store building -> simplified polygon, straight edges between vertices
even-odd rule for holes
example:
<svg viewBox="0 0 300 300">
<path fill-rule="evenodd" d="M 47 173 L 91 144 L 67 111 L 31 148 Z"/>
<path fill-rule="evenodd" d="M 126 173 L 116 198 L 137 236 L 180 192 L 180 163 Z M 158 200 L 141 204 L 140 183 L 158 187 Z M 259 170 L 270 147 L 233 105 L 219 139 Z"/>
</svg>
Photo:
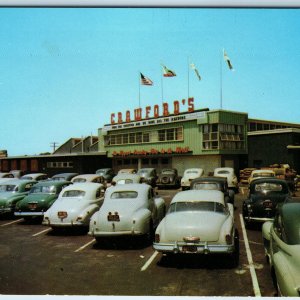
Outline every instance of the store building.
<svg viewBox="0 0 300 300">
<path fill-rule="evenodd" d="M 148 106 L 144 110 L 140 108 L 135 110 L 133 116 L 129 110 L 124 115 L 120 112 L 111 116 L 111 123 L 99 129 L 99 151 L 107 153 L 108 158 L 112 159 L 113 169 L 118 170 L 124 168 L 132 168 L 153 167 L 159 169 L 172 167 L 178 169 L 179 174 L 183 173 L 186 168 L 197 167 L 203 168 L 206 174 L 210 174 L 216 167 L 223 166 L 234 167 L 237 171 L 247 165 L 247 127 L 248 117 L 247 113 L 228 111 L 224 110 L 194 109 L 193 97 L 187 101 L 187 112 L 180 112 L 179 108 L 180 102 L 175 100 L 172 107 L 165 103 L 160 107 L 156 105 L 152 107 Z M 158 113 L 161 108 L 162 113 Z"/>
</svg>

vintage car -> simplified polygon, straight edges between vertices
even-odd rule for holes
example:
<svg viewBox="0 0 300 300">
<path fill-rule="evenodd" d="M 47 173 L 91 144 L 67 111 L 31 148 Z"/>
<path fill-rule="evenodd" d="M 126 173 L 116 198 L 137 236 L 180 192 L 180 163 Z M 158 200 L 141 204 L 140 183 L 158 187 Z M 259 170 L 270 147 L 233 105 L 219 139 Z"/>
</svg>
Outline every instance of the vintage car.
<svg viewBox="0 0 300 300">
<path fill-rule="evenodd" d="M 14 178 L 14 175 L 12 173 L 0 172 L 0 178 Z"/>
<path fill-rule="evenodd" d="M 266 257 L 270 264 L 271 273 L 274 285 L 278 292 L 278 296 L 291 296 L 300 297 L 300 214 L 300 203 L 287 202 L 279 206 L 275 215 L 274 221 L 268 221 L 263 224 L 262 231 L 264 245 Z"/>
<path fill-rule="evenodd" d="M 116 184 L 125 184 L 138 183 L 142 183 L 141 176 L 137 174 L 122 173 L 117 175 L 113 178 L 112 182 Z"/>
<path fill-rule="evenodd" d="M 272 170 L 265 170 L 262 169 L 258 170 L 253 170 L 250 175 L 248 179 L 248 183 L 250 184 L 254 179 L 263 178 L 275 178 L 275 172 Z"/>
<path fill-rule="evenodd" d="M 21 180 L 33 180 L 37 181 L 46 180 L 48 179 L 48 175 L 44 173 L 30 173 L 32 174 L 27 174 L 20 177 Z"/>
<path fill-rule="evenodd" d="M 42 217 L 44 214 L 51 206 L 58 197 L 59 194 L 62 190 L 64 188 L 72 183 L 69 181 L 54 180 L 52 181 L 41 181 L 32 187 L 28 195 L 16 204 L 14 215 L 16 216 L 20 216 L 26 219 L 30 219 L 36 217 Z"/>
<path fill-rule="evenodd" d="M 168 187 L 179 188 L 180 186 L 181 181 L 181 177 L 178 174 L 178 173 L 177 169 L 173 168 L 169 168 L 167 169 L 162 169 L 161 173 L 158 178 L 156 184 L 158 188 Z"/>
<path fill-rule="evenodd" d="M 181 184 L 182 190 L 185 190 L 190 188 L 190 184 L 192 180 L 201 176 L 203 176 L 204 172 L 205 171 L 201 168 L 190 168 L 185 170 L 182 178 L 181 179 Z"/>
<path fill-rule="evenodd" d="M 15 209 L 16 204 L 20 201 L 26 196 L 27 196 L 33 185 L 37 183 L 37 181 L 31 180 L 30 180 L 11 179 L 4 182 L 0 183 L 0 214 L 7 213 L 13 213 Z"/>
<path fill-rule="evenodd" d="M 150 185 L 154 188 L 156 185 L 157 177 L 158 179 L 157 173 L 155 168 L 142 168 L 138 170 L 137 174 L 141 177 L 142 181 Z"/>
<path fill-rule="evenodd" d="M 96 174 L 104 177 L 105 181 L 108 183 L 110 183 L 115 175 L 115 174 L 112 168 L 103 168 L 96 170 Z"/>
<path fill-rule="evenodd" d="M 106 185 L 106 184 L 103 176 L 96 174 L 80 174 L 82 175 L 78 175 L 72 178 L 71 181 L 73 183 L 82 183 L 86 182 L 99 183 L 103 185 L 105 189 Z"/>
<path fill-rule="evenodd" d="M 130 168 L 128 169 L 120 169 L 118 172 L 118 174 L 128 173 L 131 174 L 136 174 L 137 172 L 137 170 L 135 169 Z"/>
<path fill-rule="evenodd" d="M 71 179 L 80 174 L 76 173 L 58 173 L 60 174 L 56 174 L 49 179 L 49 180 L 60 181 L 71 181 Z"/>
<path fill-rule="evenodd" d="M 282 203 L 285 201 L 291 201 L 291 194 L 288 187 L 287 182 L 283 180 L 275 178 L 259 178 L 261 179 L 256 179 L 251 182 L 249 188 L 249 193 L 247 199 L 243 202 L 243 206 L 242 211 L 245 224 L 247 226 L 254 222 L 264 222 L 273 219 L 275 214 L 276 208 L 278 203 Z"/>
<path fill-rule="evenodd" d="M 96 238 L 97 241 L 101 241 L 102 238 L 122 236 L 138 236 L 147 237 L 147 239 L 152 239 L 155 227 L 156 227 L 164 216 L 165 212 L 165 203 L 163 199 L 156 196 L 151 186 L 147 184 L 127 184 L 125 185 L 118 185 L 109 188 L 106 192 L 104 202 L 100 210 L 91 217 L 89 230 L 88 234 Z"/>
<path fill-rule="evenodd" d="M 232 190 L 228 188 L 228 185 L 227 178 L 223 177 L 208 176 L 210 177 L 200 177 L 195 179 L 191 181 L 190 185 L 190 189 L 193 190 L 218 190 L 224 193 L 224 195 L 225 201 L 234 205 L 235 192 Z"/>
<path fill-rule="evenodd" d="M 64 188 L 57 199 L 49 209 L 45 212 L 42 224 L 50 226 L 54 229 L 76 227 L 81 227 L 83 228 L 88 227 L 91 216 L 97 211 L 98 211 L 103 202 L 103 186 L 102 184 L 87 182 L 89 183 L 78 183 Z"/>
<path fill-rule="evenodd" d="M 188 253 L 211 254 L 228 254 L 234 265 L 237 265 L 239 261 L 239 238 L 237 229 L 235 228 L 234 217 L 234 209 L 232 204 L 228 204 L 224 199 L 224 195 L 222 192 L 213 190 L 190 190 L 177 193 L 172 200 L 170 206 L 166 215 L 157 228 L 155 234 L 155 239 L 153 246 L 155 250 L 167 254 Z"/>
<path fill-rule="evenodd" d="M 221 167 L 219 168 L 215 168 L 213 175 L 213 176 L 226 177 L 228 182 L 228 187 L 236 192 L 238 192 L 239 188 L 238 187 L 238 181 L 237 177 L 233 168 L 227 167 Z"/>
</svg>

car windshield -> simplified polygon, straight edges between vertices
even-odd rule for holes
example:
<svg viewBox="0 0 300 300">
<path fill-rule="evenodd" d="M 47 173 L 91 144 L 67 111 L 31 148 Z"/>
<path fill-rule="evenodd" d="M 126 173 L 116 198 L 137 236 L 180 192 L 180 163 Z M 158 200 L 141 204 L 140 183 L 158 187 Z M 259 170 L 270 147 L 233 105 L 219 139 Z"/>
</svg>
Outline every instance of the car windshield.
<svg viewBox="0 0 300 300">
<path fill-rule="evenodd" d="M 42 193 L 51 194 L 55 194 L 56 192 L 56 187 L 54 186 L 35 186 L 31 189 L 30 193 L 33 194 Z"/>
<path fill-rule="evenodd" d="M 116 182 L 119 184 L 129 184 L 133 183 L 133 180 L 131 179 L 121 179 Z"/>
<path fill-rule="evenodd" d="M 166 170 L 162 170 L 162 174 L 173 174 L 176 172 L 174 170 L 170 169 L 164 169 Z"/>
<path fill-rule="evenodd" d="M 115 192 L 111 194 L 111 199 L 123 199 L 121 198 L 128 199 L 132 199 L 137 198 L 138 194 L 136 191 L 117 191 L 119 192 Z"/>
<path fill-rule="evenodd" d="M 0 192 L 11 192 L 19 190 L 17 189 L 19 188 L 15 185 L 0 185 Z"/>
<path fill-rule="evenodd" d="M 142 175 L 144 175 L 150 173 L 150 171 L 148 170 L 142 169 L 138 171 L 137 174 Z"/>
<path fill-rule="evenodd" d="M 277 183 L 270 183 L 264 182 L 266 183 L 260 183 L 255 185 L 255 191 L 258 192 L 279 192 L 283 191 L 283 186 L 281 184 Z"/>
<path fill-rule="evenodd" d="M 74 179 L 73 182 L 76 183 L 81 183 L 86 182 L 86 179 L 84 178 L 76 178 L 78 179 Z"/>
<path fill-rule="evenodd" d="M 63 197 L 73 197 L 71 198 L 76 197 L 81 198 L 85 196 L 85 192 L 80 190 L 68 190 L 70 191 L 65 191 L 62 196 Z"/>
<path fill-rule="evenodd" d="M 198 182 L 193 185 L 192 189 L 197 190 L 219 190 L 218 184 L 217 184 L 213 182 Z"/>
<path fill-rule="evenodd" d="M 266 172 L 267 173 L 255 173 L 253 174 L 253 178 L 258 177 L 273 177 L 276 175 L 274 173 L 270 173 Z"/>
<path fill-rule="evenodd" d="M 185 202 L 175 202 L 171 204 L 168 213 L 178 212 L 189 211 L 200 211 L 224 213 L 226 212 L 226 210 L 223 204 L 215 202 L 207 201 L 187 201 Z"/>
</svg>

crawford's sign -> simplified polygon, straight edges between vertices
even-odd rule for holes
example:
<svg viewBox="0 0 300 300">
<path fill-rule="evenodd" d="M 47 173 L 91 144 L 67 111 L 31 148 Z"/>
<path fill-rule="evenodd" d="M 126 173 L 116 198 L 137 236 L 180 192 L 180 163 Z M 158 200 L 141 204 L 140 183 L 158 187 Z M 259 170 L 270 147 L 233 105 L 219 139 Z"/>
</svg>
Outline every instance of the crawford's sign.
<svg viewBox="0 0 300 300">
<path fill-rule="evenodd" d="M 126 111 L 125 116 L 120 112 L 111 114 L 111 125 L 125 123 L 129 123 L 133 121 L 137 121 L 146 120 L 152 118 L 156 119 L 160 117 L 167 117 L 171 115 L 176 115 L 180 114 L 180 106 L 187 106 L 187 110 L 189 113 L 194 112 L 194 98 L 189 98 L 187 101 L 184 99 L 180 101 L 175 100 L 172 107 L 167 103 L 163 103 L 161 108 L 159 105 L 150 106 L 146 106 L 144 109 L 140 108 L 134 109 L 134 113 L 132 117 L 130 110 Z"/>
</svg>

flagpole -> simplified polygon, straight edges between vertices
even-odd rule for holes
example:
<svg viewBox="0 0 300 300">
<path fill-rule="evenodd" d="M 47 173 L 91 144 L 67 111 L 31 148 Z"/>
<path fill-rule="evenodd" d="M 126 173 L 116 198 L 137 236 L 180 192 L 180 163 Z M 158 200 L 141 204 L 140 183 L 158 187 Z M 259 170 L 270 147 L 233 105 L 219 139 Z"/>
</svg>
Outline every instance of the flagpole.
<svg viewBox="0 0 300 300">
<path fill-rule="evenodd" d="M 188 95 L 187 99 L 189 99 L 189 56 L 187 59 L 187 65 L 188 71 L 187 69 L 188 75 Z"/>
<path fill-rule="evenodd" d="M 222 109 L 222 56 L 221 54 L 220 61 L 220 109 Z"/>
<path fill-rule="evenodd" d="M 161 95 L 162 99 L 161 100 L 163 105 L 163 95 L 164 97 L 163 92 L 163 74 L 161 71 Z"/>
<path fill-rule="evenodd" d="M 139 74 L 138 78 L 139 92 L 139 109 L 141 107 L 140 104 L 140 71 Z"/>
</svg>

